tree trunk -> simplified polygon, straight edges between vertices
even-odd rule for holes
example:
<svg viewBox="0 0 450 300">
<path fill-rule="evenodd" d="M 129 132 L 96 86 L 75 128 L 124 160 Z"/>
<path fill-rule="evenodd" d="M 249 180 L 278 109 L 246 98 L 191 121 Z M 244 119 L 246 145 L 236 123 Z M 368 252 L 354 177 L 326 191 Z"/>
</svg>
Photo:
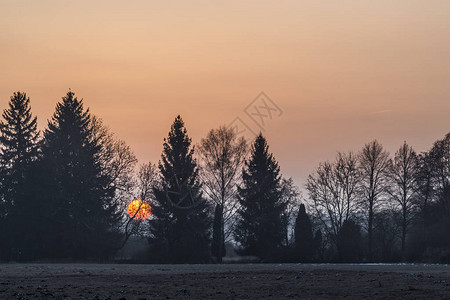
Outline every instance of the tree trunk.
<svg viewBox="0 0 450 300">
<path fill-rule="evenodd" d="M 224 226 L 223 209 L 224 209 L 222 204 L 220 207 L 220 226 L 219 239 L 218 237 L 219 242 L 218 249 L 219 249 L 218 254 L 219 252 L 218 259 L 217 257 L 219 263 L 222 263 L 223 259 L 224 247 Z"/>
<path fill-rule="evenodd" d="M 373 201 L 370 201 L 369 208 L 368 230 L 368 252 L 369 250 L 368 257 L 369 261 L 372 261 L 373 259 L 373 253 L 372 249 L 373 245 L 373 222 Z"/>
<path fill-rule="evenodd" d="M 406 255 L 406 248 L 405 244 L 406 240 L 407 224 L 406 217 L 406 210 L 405 207 L 403 211 L 402 228 L 402 244 L 401 248 L 402 256 L 402 260 L 405 261 Z"/>
</svg>

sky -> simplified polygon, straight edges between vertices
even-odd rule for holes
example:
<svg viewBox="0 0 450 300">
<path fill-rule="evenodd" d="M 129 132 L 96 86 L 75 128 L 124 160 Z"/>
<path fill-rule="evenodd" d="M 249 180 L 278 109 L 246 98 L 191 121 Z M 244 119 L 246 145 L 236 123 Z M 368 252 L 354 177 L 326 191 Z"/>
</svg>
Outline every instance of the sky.
<svg viewBox="0 0 450 300">
<path fill-rule="evenodd" d="M 419 152 L 428 150 L 434 141 L 450 132 L 450 1 L 385 0 L 373 1 L 286 1 L 233 1 L 122 1 L 0 0 L 0 109 L 5 109 L 13 91 L 25 91 L 30 98 L 33 113 L 38 117 L 39 128 L 43 130 L 54 111 L 55 105 L 70 89 L 120 138 L 128 143 L 141 163 L 159 160 L 163 142 L 176 115 L 180 114 L 194 143 L 198 143 L 210 129 L 231 124 L 237 118 L 253 132 L 263 131 L 285 177 L 293 177 L 297 185 L 303 187 L 307 177 L 321 161 L 332 160 L 338 151 L 359 150 L 369 141 L 377 138 L 391 154 L 405 141 Z M 253 115 L 255 106 L 264 115 L 264 126 L 258 127 L 262 119 Z M 261 92 L 271 100 L 257 98 Z"/>
</svg>

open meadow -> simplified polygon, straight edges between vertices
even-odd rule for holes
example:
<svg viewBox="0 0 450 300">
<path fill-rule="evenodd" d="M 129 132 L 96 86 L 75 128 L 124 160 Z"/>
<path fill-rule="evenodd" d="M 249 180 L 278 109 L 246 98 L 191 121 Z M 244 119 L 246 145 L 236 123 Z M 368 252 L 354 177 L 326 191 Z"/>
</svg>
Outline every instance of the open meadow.
<svg viewBox="0 0 450 300">
<path fill-rule="evenodd" d="M 448 265 L 392 265 L 368 264 L 362 265 L 340 264 L 235 264 L 209 265 L 143 265 L 121 264 L 2 264 L 0 268 L 0 299 L 273 299 L 282 298 L 305 299 L 343 298 L 360 299 L 397 299 L 401 298 L 416 299 L 450 299 L 450 274 Z"/>
</svg>

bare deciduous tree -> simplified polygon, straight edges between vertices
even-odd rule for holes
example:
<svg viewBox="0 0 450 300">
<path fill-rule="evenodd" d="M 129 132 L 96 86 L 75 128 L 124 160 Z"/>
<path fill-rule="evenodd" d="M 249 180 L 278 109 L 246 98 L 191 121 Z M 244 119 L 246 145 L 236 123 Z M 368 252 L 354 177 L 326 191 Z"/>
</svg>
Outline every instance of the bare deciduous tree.
<svg viewBox="0 0 450 300">
<path fill-rule="evenodd" d="M 328 235 L 334 242 L 344 222 L 352 217 L 356 211 L 356 204 L 357 188 L 359 181 L 359 174 L 357 166 L 357 158 L 352 152 L 347 153 L 339 153 L 334 163 L 327 162 L 321 163 L 315 173 L 309 176 L 307 180 L 306 188 L 313 203 L 314 208 Z"/>
<path fill-rule="evenodd" d="M 114 201 L 111 205 L 115 205 L 117 210 L 122 213 L 123 221 L 119 223 L 120 229 L 124 231 L 124 237 L 117 249 L 122 248 L 126 243 L 129 237 L 137 231 L 139 226 L 131 221 L 135 218 L 129 217 L 126 213 L 126 208 L 133 195 L 137 182 L 134 177 L 135 168 L 137 160 L 131 149 L 124 141 L 115 139 L 114 134 L 104 125 L 102 120 L 94 116 L 91 123 L 92 129 L 94 133 L 93 138 L 97 140 L 101 148 L 99 160 L 104 174 L 110 181 L 108 184 L 114 187 L 115 191 L 114 196 Z M 139 212 L 138 208 L 135 215 Z"/>
<path fill-rule="evenodd" d="M 158 178 L 157 167 L 150 162 L 140 165 L 136 178 L 134 181 L 134 188 L 135 198 L 146 201 L 152 204 L 153 192 L 153 188 L 157 183 Z M 131 236 L 145 233 L 145 228 L 142 228 L 141 225 L 144 220 L 136 218 L 142 206 L 146 202 L 140 202 L 139 207 L 135 211 L 134 215 L 130 216 L 126 216 L 126 220 L 124 226 L 124 233 L 125 235 L 122 243 L 119 249 L 123 247 Z"/>
<path fill-rule="evenodd" d="M 134 185 L 134 171 L 137 161 L 137 159 L 129 146 L 122 140 L 115 139 L 114 134 L 104 125 L 102 120 L 96 117 L 93 117 L 92 122 L 92 126 L 94 133 L 94 138 L 98 140 L 100 145 L 102 148 L 100 160 L 103 172 L 110 178 L 109 184 L 114 186 L 115 188 L 116 201 L 122 209 L 126 203 L 122 203 L 132 192 Z"/>
<path fill-rule="evenodd" d="M 381 203 L 381 197 L 386 194 L 389 183 L 389 171 L 392 163 L 389 157 L 389 153 L 384 150 L 381 144 L 378 141 L 374 140 L 373 141 L 365 145 L 359 155 L 359 168 L 361 176 L 361 206 L 367 211 L 368 217 L 368 235 L 369 259 L 372 259 L 373 233 L 373 224 L 374 212 Z"/>
<path fill-rule="evenodd" d="M 427 219 L 428 212 L 428 208 L 429 204 L 432 199 L 434 191 L 434 162 L 429 152 L 425 152 L 418 155 L 418 172 L 416 173 L 417 193 L 417 205 L 419 205 L 421 209 L 423 222 Z"/>
<path fill-rule="evenodd" d="M 393 183 L 391 189 L 389 189 L 390 194 L 400 207 L 402 235 L 401 237 L 403 258 L 405 258 L 405 244 L 407 231 L 413 215 L 413 211 L 416 202 L 414 198 L 416 196 L 417 186 L 416 176 L 418 168 L 418 159 L 416 154 L 412 147 L 405 142 L 395 153 L 393 162 L 391 166 L 390 175 Z"/>
<path fill-rule="evenodd" d="M 157 174 L 157 169 L 156 165 L 155 165 L 150 162 L 141 165 L 138 172 L 136 181 L 137 197 L 142 200 L 150 201 L 153 195 L 153 188 L 157 182 L 158 177 Z"/>
<path fill-rule="evenodd" d="M 433 168 L 434 194 L 434 201 L 437 201 L 440 207 L 448 214 L 450 214 L 450 203 L 448 200 L 448 196 L 447 194 L 450 188 L 450 132 L 441 140 L 436 141 L 431 149 L 430 154 L 432 161 Z"/>
<path fill-rule="evenodd" d="M 223 231 L 218 232 L 224 232 L 225 237 L 219 237 L 219 240 L 225 239 L 230 236 L 233 216 L 235 213 L 238 203 L 236 199 L 237 186 L 239 182 L 240 172 L 247 153 L 247 143 L 243 137 L 238 137 L 233 129 L 222 126 L 217 129 L 212 129 L 208 134 L 206 138 L 202 139 L 198 147 L 200 173 L 203 183 L 203 189 L 209 200 L 219 205 L 221 210 Z"/>
<path fill-rule="evenodd" d="M 293 228 L 295 221 L 295 214 L 298 210 L 300 205 L 300 198 L 301 194 L 297 186 L 296 187 L 292 178 L 282 178 L 281 185 L 283 203 L 284 201 L 286 204 L 286 210 L 284 211 L 282 220 L 284 224 L 285 230 L 285 246 L 289 246 L 291 238 L 293 232 L 290 232 L 290 228 Z"/>
</svg>

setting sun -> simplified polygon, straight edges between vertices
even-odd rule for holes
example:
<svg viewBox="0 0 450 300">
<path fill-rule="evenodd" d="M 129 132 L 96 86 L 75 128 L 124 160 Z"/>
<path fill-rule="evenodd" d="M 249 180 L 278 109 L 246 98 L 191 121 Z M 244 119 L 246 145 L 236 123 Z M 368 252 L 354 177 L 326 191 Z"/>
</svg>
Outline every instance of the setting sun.
<svg viewBox="0 0 450 300">
<path fill-rule="evenodd" d="M 139 220 L 143 220 L 148 218 L 151 214 L 151 207 L 147 201 L 143 200 L 134 200 L 128 205 L 127 210 L 128 215 L 132 218 Z"/>
</svg>

